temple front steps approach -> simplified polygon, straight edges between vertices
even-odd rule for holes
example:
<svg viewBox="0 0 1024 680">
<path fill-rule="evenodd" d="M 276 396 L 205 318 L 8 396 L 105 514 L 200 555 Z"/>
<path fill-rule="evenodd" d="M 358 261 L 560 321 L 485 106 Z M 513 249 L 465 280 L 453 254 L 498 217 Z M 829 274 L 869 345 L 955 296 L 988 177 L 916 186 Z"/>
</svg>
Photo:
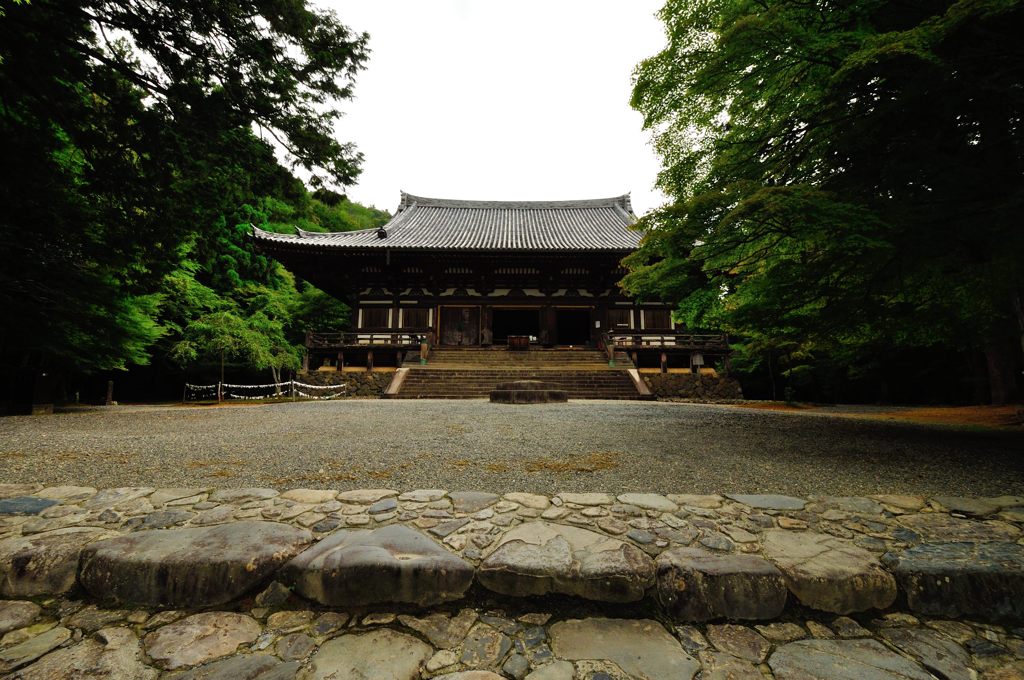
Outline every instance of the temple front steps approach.
<svg viewBox="0 0 1024 680">
<path fill-rule="evenodd" d="M 159 671 L 198 669 L 194 678 L 269 677 L 277 678 L 444 677 L 454 680 L 606 677 L 689 678 L 725 667 L 737 678 L 978 678 L 1016 678 L 1024 656 L 1024 497 L 966 498 L 895 495 L 802 498 L 769 494 L 509 493 L 423 489 L 292 490 L 129 487 L 103 490 L 82 486 L 0 485 L 0 674 L 10 678 L 61 677 L 60 670 L 94 668 L 87 677 L 156 677 Z"/>
<path fill-rule="evenodd" d="M 520 352 L 499 348 L 442 348 L 431 351 L 429 362 L 423 365 L 412 363 L 403 374 L 399 387 L 387 397 L 406 399 L 439 398 L 462 399 L 486 398 L 498 383 L 526 380 L 540 380 L 557 385 L 568 393 L 569 399 L 607 399 L 630 400 L 653 398 L 638 389 L 636 380 L 626 372 L 634 366 L 625 353 L 617 353 L 614 365 L 610 364 L 604 352 L 585 349 L 536 349 Z"/>
</svg>

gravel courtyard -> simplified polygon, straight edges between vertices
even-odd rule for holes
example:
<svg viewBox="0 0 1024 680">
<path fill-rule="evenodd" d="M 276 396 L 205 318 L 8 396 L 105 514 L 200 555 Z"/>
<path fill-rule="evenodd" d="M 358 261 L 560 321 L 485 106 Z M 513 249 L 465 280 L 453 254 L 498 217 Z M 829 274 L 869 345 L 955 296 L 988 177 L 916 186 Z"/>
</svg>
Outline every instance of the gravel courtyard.
<svg viewBox="0 0 1024 680">
<path fill-rule="evenodd" d="M 105 486 L 170 486 L 362 488 L 368 487 L 469 489 L 498 492 L 639 491 L 670 493 L 772 492 L 796 495 L 898 493 L 986 496 L 1024 493 L 1024 437 L 1021 433 L 957 429 L 740 409 L 723 406 L 645 402 L 581 402 L 535 406 L 507 406 L 478 401 L 420 401 L 354 400 L 214 407 L 182 406 L 126 406 L 89 409 L 56 415 L 0 418 L 0 481 Z"/>
</svg>

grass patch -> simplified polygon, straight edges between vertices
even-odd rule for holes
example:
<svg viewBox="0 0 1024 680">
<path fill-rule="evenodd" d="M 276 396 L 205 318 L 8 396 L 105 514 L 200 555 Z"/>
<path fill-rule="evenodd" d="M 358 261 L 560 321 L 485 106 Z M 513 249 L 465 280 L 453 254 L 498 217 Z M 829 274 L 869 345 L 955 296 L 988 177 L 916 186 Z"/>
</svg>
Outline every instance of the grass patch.
<svg viewBox="0 0 1024 680">
<path fill-rule="evenodd" d="M 556 459 L 544 458 L 525 461 L 526 472 L 583 472 L 590 473 L 617 468 L 619 464 L 618 459 L 621 453 L 617 452 L 595 452 L 585 455 L 571 455 Z"/>
</svg>

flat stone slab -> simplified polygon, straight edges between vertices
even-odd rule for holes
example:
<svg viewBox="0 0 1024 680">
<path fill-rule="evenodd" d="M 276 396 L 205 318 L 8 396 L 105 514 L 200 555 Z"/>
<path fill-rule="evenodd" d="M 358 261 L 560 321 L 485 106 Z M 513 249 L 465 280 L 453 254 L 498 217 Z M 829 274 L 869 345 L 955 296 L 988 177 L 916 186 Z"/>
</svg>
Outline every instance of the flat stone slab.
<svg viewBox="0 0 1024 680">
<path fill-rule="evenodd" d="M 485 492 L 463 491 L 465 492 L 452 492 L 449 496 L 453 505 L 453 509 L 457 512 L 474 513 L 491 506 L 499 500 L 499 496 L 496 494 Z"/>
<path fill-rule="evenodd" d="M 298 677 L 303 680 L 418 680 L 422 666 L 433 653 L 429 645 L 411 636 L 383 628 L 364 634 L 346 634 L 324 643 L 312 658 L 309 667 Z"/>
<path fill-rule="evenodd" d="M 283 662 L 270 655 L 247 654 L 217 661 L 185 671 L 168 673 L 163 676 L 167 680 L 293 680 L 301 666 L 298 661 Z"/>
<path fill-rule="evenodd" d="M 784 575 L 789 589 L 804 605 L 820 610 L 842 614 L 890 607 L 897 595 L 896 582 L 892 575 L 884 570 L 873 554 L 855 545 L 852 541 L 824 534 L 806 531 L 769 530 L 763 533 L 763 552 L 765 557 L 776 565 Z"/>
<path fill-rule="evenodd" d="M 727 497 L 733 500 L 758 509 L 785 510 L 801 510 L 806 506 L 806 501 L 802 499 L 784 495 L 764 494 L 726 494 Z"/>
<path fill-rule="evenodd" d="M 310 531 L 279 523 L 258 521 L 240 521 L 216 526 L 137 532 L 92 544 L 82 552 L 79 579 L 84 588 L 93 596 L 104 601 L 165 606 L 205 606 L 229 602 L 258 587 L 284 564 L 313 540 Z"/>
<path fill-rule="evenodd" d="M 933 512 L 900 516 L 898 521 L 904 526 L 916 533 L 923 539 L 936 542 L 949 542 L 1014 541 L 1021 536 L 1021 530 L 1012 524 L 996 520 L 981 521 L 954 517 L 945 513 Z"/>
<path fill-rule="evenodd" d="M 590 618 L 561 621 L 550 627 L 552 651 L 556 657 L 572 661 L 587 660 L 610 660 L 631 676 L 648 680 L 690 680 L 700 668 L 700 664 L 682 649 L 681 645 L 656 621 L 644 619 L 637 620 L 623 619 Z"/>
<path fill-rule="evenodd" d="M 945 680 L 975 680 L 976 674 L 970 670 L 971 662 L 970 656 L 965 650 L 948 638 L 932 630 L 916 628 L 892 628 L 881 631 L 881 636 L 890 644 L 913 656 L 927 668 Z"/>
<path fill-rule="evenodd" d="M 145 637 L 145 645 L 148 656 L 157 661 L 170 670 L 185 666 L 191 666 L 208 662 L 234 653 L 239 645 L 251 643 L 260 635 L 261 627 L 253 618 L 242 614 L 222 612 L 210 612 L 193 615 L 160 628 Z"/>
<path fill-rule="evenodd" d="M 68 641 L 73 636 L 69 629 L 61 626 L 57 626 L 19 643 L 13 645 L 0 650 L 0 673 L 8 672 L 32 662 Z"/>
<path fill-rule="evenodd" d="M 1015 543 L 995 542 L 957 542 L 953 543 L 933 543 L 916 546 L 898 554 L 888 553 L 882 557 L 884 563 L 895 575 L 901 589 L 905 592 L 909 609 L 923 614 L 948 616 L 975 615 L 990 618 L 1024 618 L 1024 546 Z"/>
<path fill-rule="evenodd" d="M 642 599 L 647 588 L 653 584 L 655 571 L 652 559 L 638 548 L 620 540 L 580 528 L 535 521 L 519 525 L 506 533 L 494 549 L 480 564 L 477 574 L 478 581 L 490 590 L 507 595 L 530 596 L 557 593 L 572 595 L 591 600 L 610 602 L 630 602 Z"/>
<path fill-rule="evenodd" d="M 34 621 L 41 611 L 40 606 L 32 602 L 24 601 L 0 601 L 0 637 L 12 630 L 25 627 Z"/>
<path fill-rule="evenodd" d="M 767 660 L 777 680 L 934 680 L 933 676 L 911 660 L 894 652 L 875 640 L 829 640 L 816 639 L 798 641 L 783 645 Z"/>
<path fill-rule="evenodd" d="M 777 567 L 759 556 L 748 554 L 720 555 L 696 548 L 678 548 L 661 553 L 656 562 L 658 598 L 672 616 L 678 621 L 705 621 L 719 618 L 749 620 L 772 619 L 781 614 L 785 606 L 788 592 L 784 577 Z"/>
<path fill-rule="evenodd" d="M 7 499 L 0 499 L 0 515 L 34 515 L 39 513 L 47 508 L 58 504 L 60 501 L 30 496 L 21 496 Z"/>
<path fill-rule="evenodd" d="M 370 504 L 374 503 L 384 498 L 394 496 L 398 496 L 400 492 L 390 489 L 359 489 L 355 490 L 340 492 L 337 496 L 337 500 L 347 503 Z"/>
<path fill-rule="evenodd" d="M 0 541 L 0 596 L 13 597 L 27 597 L 60 594 L 67 592 L 74 586 L 81 550 L 90 543 L 107 537 L 113 534 L 102 529 L 90 527 L 68 527 L 27 536 L 10 538 Z"/>
<path fill-rule="evenodd" d="M 989 500 L 981 498 L 942 496 L 937 496 L 932 499 L 949 510 L 949 511 L 975 517 L 982 517 L 993 514 L 999 511 L 1000 505 Z"/>
<path fill-rule="evenodd" d="M 474 572 L 473 567 L 420 532 L 402 525 L 393 525 L 371 531 L 361 530 L 342 530 L 331 535 L 290 562 L 282 572 L 282 579 L 291 584 L 305 597 L 331 606 L 359 606 L 383 603 L 404 603 L 428 606 L 461 598 L 472 583 Z"/>
<path fill-rule="evenodd" d="M 75 646 L 62 648 L 48 654 L 24 669 L 15 676 L 18 680 L 55 680 L 65 678 L 87 678 L 91 680 L 155 680 L 159 674 L 158 670 L 143 665 L 141 644 L 133 632 L 125 627 L 101 629 L 93 638 L 87 639 Z"/>
<path fill-rule="evenodd" d="M 663 512 L 674 512 L 678 510 L 678 505 L 667 498 L 659 494 L 645 493 L 626 493 L 618 496 L 617 500 L 622 503 L 645 509 Z"/>
</svg>

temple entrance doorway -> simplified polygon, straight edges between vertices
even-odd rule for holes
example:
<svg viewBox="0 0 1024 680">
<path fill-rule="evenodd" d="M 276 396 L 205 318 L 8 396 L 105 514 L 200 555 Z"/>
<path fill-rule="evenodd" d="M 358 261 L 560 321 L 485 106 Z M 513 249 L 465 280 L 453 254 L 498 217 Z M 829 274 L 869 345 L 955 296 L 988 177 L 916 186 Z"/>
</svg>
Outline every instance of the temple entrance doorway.
<svg viewBox="0 0 1024 680">
<path fill-rule="evenodd" d="M 539 337 L 540 333 L 540 308 L 510 308 L 494 307 L 492 311 L 492 334 L 494 344 L 506 344 L 509 335 L 521 335 Z"/>
<path fill-rule="evenodd" d="M 590 325 L 590 319 L 591 313 L 589 309 L 559 309 L 555 309 L 557 335 L 556 344 L 561 345 L 583 346 L 588 344 L 591 340 Z"/>
<path fill-rule="evenodd" d="M 480 307 L 472 307 L 442 306 L 440 310 L 440 344 L 445 345 L 463 346 L 478 345 L 480 341 Z"/>
</svg>

